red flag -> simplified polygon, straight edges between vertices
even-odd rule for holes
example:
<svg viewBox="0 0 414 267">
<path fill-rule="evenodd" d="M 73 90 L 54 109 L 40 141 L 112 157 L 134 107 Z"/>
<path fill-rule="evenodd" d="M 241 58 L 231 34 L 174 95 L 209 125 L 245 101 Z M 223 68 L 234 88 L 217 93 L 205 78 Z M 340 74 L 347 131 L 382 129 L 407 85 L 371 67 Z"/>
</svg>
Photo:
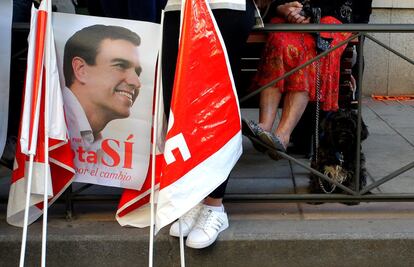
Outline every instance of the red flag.
<svg viewBox="0 0 414 267">
<path fill-rule="evenodd" d="M 29 43 L 28 56 L 22 117 L 19 134 L 19 140 L 16 150 L 16 156 L 9 195 L 7 214 L 7 222 L 16 226 L 22 226 L 24 217 L 25 201 L 29 154 L 35 155 L 34 161 L 29 213 L 29 225 L 42 215 L 44 186 L 45 165 L 48 160 L 50 178 L 48 186 L 49 204 L 53 203 L 70 184 L 74 176 L 74 169 L 71 150 L 67 138 L 66 127 L 64 119 L 63 104 L 57 74 L 57 67 L 53 35 L 51 31 L 45 31 L 50 25 L 50 17 L 44 0 L 38 11 L 33 8 Z M 49 136 L 48 141 L 49 159 L 45 159 L 45 135 Z M 48 125 L 52 125 L 53 129 L 49 130 L 45 128 L 45 119 Z M 49 52 L 46 62 L 44 59 L 45 51 Z M 48 114 L 44 113 L 47 104 Z"/>
<path fill-rule="evenodd" d="M 170 116 L 164 154 L 166 164 L 162 170 L 157 206 L 156 225 L 157 230 L 170 223 L 182 215 L 202 200 L 225 180 L 242 153 L 242 140 L 240 122 L 240 112 L 236 92 L 224 43 L 210 9 L 205 0 L 187 0 L 185 5 L 182 29 L 175 76 Z"/>
<path fill-rule="evenodd" d="M 179 52 L 169 124 L 164 156 L 165 161 L 157 153 L 156 164 L 156 189 L 159 194 L 157 208 L 157 228 L 159 229 L 179 217 L 199 202 L 224 181 L 242 153 L 242 141 L 240 125 L 240 115 L 237 97 L 224 45 L 222 39 L 210 10 L 204 1 L 192 0 L 187 0 L 184 16 L 184 20 Z M 149 169 L 145 184 L 140 191 L 130 190 L 125 190 L 119 205 L 116 218 L 121 225 L 144 227 L 149 225 L 149 207 L 151 183 Z M 161 161 L 164 166 L 161 177 L 161 189 L 159 183 Z"/>
<path fill-rule="evenodd" d="M 128 189 L 124 190 L 120 200 L 116 214 L 116 219 L 121 226 L 147 227 L 151 222 L 150 204 L 150 200 L 152 177 L 152 154 L 150 157 L 149 165 L 145 181 L 140 190 L 134 190 Z M 154 138 L 153 134 L 154 129 L 157 129 L 156 135 L 155 160 L 155 173 L 154 182 L 155 186 L 154 190 L 157 195 L 158 193 L 161 167 L 159 169 L 163 162 L 163 157 L 162 153 L 163 149 L 166 130 L 166 124 L 165 115 L 163 109 L 163 100 L 161 92 L 159 95 L 159 103 L 158 107 L 156 105 L 157 98 L 156 93 L 158 86 L 161 82 L 161 78 L 156 75 L 161 71 L 157 62 L 157 73 L 155 74 L 155 78 L 153 104 L 153 111 L 154 119 L 153 123 L 158 122 L 158 127 L 152 127 L 152 131 L 151 138 Z M 152 144 L 155 141 L 151 140 Z M 155 121 L 155 115 L 157 118 Z M 158 108 L 156 113 L 156 108 Z"/>
<path fill-rule="evenodd" d="M 146 227 L 150 225 L 150 197 L 151 189 L 152 157 L 150 157 L 148 172 L 146 179 L 140 190 L 125 189 L 120 200 L 116 214 L 116 218 L 119 224 L 123 226 Z M 160 168 L 156 168 L 155 183 L 155 191 L 158 192 L 159 186 Z M 162 154 L 158 154 L 156 157 L 156 166 L 158 166 L 163 160 Z"/>
</svg>

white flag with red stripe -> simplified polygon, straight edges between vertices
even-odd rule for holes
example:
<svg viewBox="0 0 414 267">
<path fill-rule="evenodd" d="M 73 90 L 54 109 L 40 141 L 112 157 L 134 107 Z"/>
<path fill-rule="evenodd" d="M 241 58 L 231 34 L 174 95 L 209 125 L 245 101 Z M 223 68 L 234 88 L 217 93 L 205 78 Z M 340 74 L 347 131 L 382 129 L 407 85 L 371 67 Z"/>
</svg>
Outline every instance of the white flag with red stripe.
<svg viewBox="0 0 414 267">
<path fill-rule="evenodd" d="M 157 203 L 156 220 L 156 231 L 180 217 L 206 197 L 226 179 L 242 153 L 242 139 L 240 121 L 240 109 L 225 46 L 215 20 L 209 7 L 205 0 L 187 0 L 185 6 L 176 69 L 168 128 L 164 152 L 165 164 L 161 172 L 160 186 Z"/>
<path fill-rule="evenodd" d="M 57 69 L 53 33 L 49 30 L 51 22 L 51 11 L 47 9 L 46 1 L 42 1 L 38 11 L 32 7 L 31 29 L 30 27 L 27 67 L 23 105 L 21 124 L 19 134 L 20 141 L 17 145 L 15 162 L 12 177 L 7 212 L 7 223 L 17 226 L 23 226 L 29 155 L 35 155 L 34 161 L 29 213 L 29 225 L 42 215 L 44 186 L 45 164 L 49 163 L 49 182 L 48 187 L 49 205 L 55 201 L 72 182 L 74 175 L 74 169 L 71 150 L 67 138 L 67 133 L 64 115 L 62 98 Z M 49 159 L 45 159 L 45 135 L 49 136 L 48 143 Z M 45 62 L 45 51 L 48 51 L 50 60 Z M 45 119 L 50 128 L 46 134 Z M 44 114 L 46 104 L 48 113 Z"/>
<path fill-rule="evenodd" d="M 44 11 L 38 11 L 32 6 L 31 27 L 29 37 L 29 42 L 27 60 L 26 80 L 25 81 L 23 108 L 21 124 L 20 144 L 22 153 L 27 154 L 35 154 L 37 145 L 37 140 L 39 120 L 40 104 L 40 97 L 42 86 L 44 55 L 44 51 L 48 14 Z"/>
</svg>

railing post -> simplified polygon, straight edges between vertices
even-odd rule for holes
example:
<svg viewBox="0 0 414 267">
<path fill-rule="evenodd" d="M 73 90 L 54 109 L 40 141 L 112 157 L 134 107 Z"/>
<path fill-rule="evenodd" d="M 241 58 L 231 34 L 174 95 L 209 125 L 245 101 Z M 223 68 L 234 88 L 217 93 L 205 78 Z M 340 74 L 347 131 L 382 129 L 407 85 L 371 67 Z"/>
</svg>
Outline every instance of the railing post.
<svg viewBox="0 0 414 267">
<path fill-rule="evenodd" d="M 360 171 L 361 163 L 360 165 L 361 155 L 361 143 L 362 111 L 362 87 L 363 79 L 364 57 L 363 50 L 364 52 L 365 32 L 360 37 L 358 53 L 359 60 L 358 65 L 358 84 L 357 86 L 358 90 L 358 94 L 357 98 L 358 102 L 358 111 L 357 130 L 356 155 L 355 186 L 355 190 L 357 193 L 357 195 L 360 195 L 360 189 L 361 191 L 360 185 L 361 175 Z"/>
</svg>

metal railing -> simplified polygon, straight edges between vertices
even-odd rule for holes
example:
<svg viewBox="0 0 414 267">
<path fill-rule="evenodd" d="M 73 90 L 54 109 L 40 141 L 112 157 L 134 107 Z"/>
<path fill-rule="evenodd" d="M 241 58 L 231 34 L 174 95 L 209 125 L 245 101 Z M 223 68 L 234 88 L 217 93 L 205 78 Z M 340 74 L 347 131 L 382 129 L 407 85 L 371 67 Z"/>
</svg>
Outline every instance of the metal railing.
<svg viewBox="0 0 414 267">
<path fill-rule="evenodd" d="M 335 202 L 349 202 L 410 201 L 414 201 L 414 194 L 404 193 L 396 194 L 376 193 L 371 195 L 370 191 L 406 172 L 414 168 L 414 161 L 398 169 L 363 188 L 359 188 L 360 184 L 360 157 L 361 137 L 361 101 L 358 101 L 358 112 L 356 153 L 355 160 L 356 161 L 355 189 L 352 189 L 341 184 L 315 169 L 287 154 L 276 150 L 257 139 L 251 138 L 256 142 L 270 150 L 272 150 L 292 163 L 299 165 L 318 177 L 336 186 L 346 192 L 342 194 L 252 194 L 227 194 L 225 198 L 230 201 L 240 201 L 244 200 L 257 201 L 300 202 L 312 201 Z M 358 56 L 362 59 L 364 54 L 364 44 L 366 38 L 372 41 L 414 65 L 414 61 L 387 45 L 377 39 L 368 33 L 414 33 L 414 24 L 343 24 L 339 25 L 317 24 L 266 24 L 264 28 L 256 29 L 257 32 L 353 32 L 352 36 L 335 46 L 312 59 L 297 67 L 240 99 L 240 103 L 244 102 L 285 78 L 302 69 L 342 46 L 348 43 L 355 38 L 359 38 L 359 43 Z M 357 86 L 359 88 L 357 99 L 361 100 L 363 88 L 362 84 L 363 70 L 363 60 L 358 60 L 359 72 Z"/>
<path fill-rule="evenodd" d="M 282 152 L 276 151 L 282 157 L 288 160 L 292 163 L 300 166 L 324 180 L 335 185 L 347 193 L 341 194 L 274 194 L 269 193 L 263 194 L 249 194 L 245 193 L 241 194 L 226 194 L 225 200 L 234 202 L 245 201 L 299 202 L 313 201 L 332 202 L 373 202 L 410 201 L 414 201 L 414 194 L 387 194 L 385 193 L 367 194 L 373 189 L 395 178 L 399 175 L 409 170 L 414 168 L 414 161 L 400 168 L 363 188 L 359 188 L 360 172 L 360 150 L 357 149 L 356 158 L 356 174 L 355 189 L 348 188 L 291 156 Z M 363 50 L 365 39 L 369 39 L 407 61 L 414 65 L 414 61 L 383 43 L 368 33 L 414 33 L 414 24 L 344 24 L 340 25 L 302 24 L 267 24 L 264 28 L 254 30 L 258 32 L 353 32 L 351 37 L 319 55 L 311 60 L 278 78 L 248 95 L 240 99 L 241 103 L 249 99 L 270 86 L 287 77 L 297 71 L 311 64 L 331 52 L 346 44 L 355 38 L 359 38 L 360 43 L 358 52 L 360 58 L 363 58 L 364 51 Z M 70 187 L 62 198 L 66 206 L 66 214 L 69 219 L 72 215 L 73 205 L 74 201 L 115 201 L 119 199 L 119 196 L 111 195 L 81 195 L 80 193 L 93 185 L 87 185 L 80 188 L 75 191 Z M 361 137 L 360 133 L 361 125 L 361 101 L 358 102 L 357 148 L 359 148 L 361 143 Z M 359 60 L 359 74 L 357 85 L 359 89 L 357 99 L 361 99 L 362 95 L 362 79 L 363 75 L 362 60 Z M 28 23 L 13 23 L 13 31 L 21 32 L 30 30 Z M 24 50 L 20 51 L 16 51 L 12 58 L 14 60 L 24 54 Z M 274 149 L 257 139 L 255 141 L 270 149 Z"/>
</svg>

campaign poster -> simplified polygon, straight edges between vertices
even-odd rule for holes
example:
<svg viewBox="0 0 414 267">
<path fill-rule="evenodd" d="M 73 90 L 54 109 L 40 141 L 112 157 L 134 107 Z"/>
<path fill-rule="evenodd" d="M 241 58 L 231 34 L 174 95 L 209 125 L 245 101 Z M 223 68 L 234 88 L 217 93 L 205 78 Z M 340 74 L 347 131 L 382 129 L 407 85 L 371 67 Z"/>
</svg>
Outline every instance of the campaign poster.
<svg viewBox="0 0 414 267">
<path fill-rule="evenodd" d="M 76 174 L 75 181 L 137 190 L 141 188 L 147 174 L 149 162 L 154 88 L 156 63 L 160 41 L 160 25 L 147 22 L 58 13 L 54 13 L 53 24 L 60 80 L 64 103 L 65 113 L 75 166 Z"/>
</svg>

